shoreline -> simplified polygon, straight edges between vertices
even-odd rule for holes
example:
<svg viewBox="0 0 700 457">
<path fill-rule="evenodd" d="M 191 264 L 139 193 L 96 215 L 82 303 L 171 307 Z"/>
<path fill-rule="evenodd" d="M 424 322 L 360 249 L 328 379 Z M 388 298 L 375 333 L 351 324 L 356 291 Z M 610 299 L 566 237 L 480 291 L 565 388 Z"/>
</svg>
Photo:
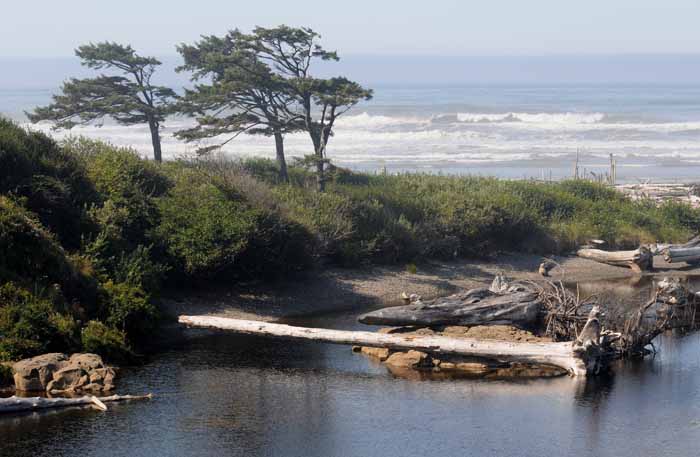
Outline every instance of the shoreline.
<svg viewBox="0 0 700 457">
<path fill-rule="evenodd" d="M 681 276 L 700 275 L 700 267 L 690 267 L 682 263 L 668 264 L 660 255 L 654 258 L 655 271 L 637 275 L 629 269 L 602 264 L 586 259 L 569 256 L 557 256 L 550 258 L 560 265 L 552 270 L 549 278 L 542 277 L 537 271 L 543 257 L 529 254 L 503 254 L 493 259 L 480 261 L 429 262 L 419 265 L 416 273 L 408 272 L 404 266 L 376 266 L 360 269 L 331 268 L 323 271 L 307 272 L 286 280 L 269 283 L 247 284 L 233 287 L 219 286 L 186 290 L 169 290 L 164 292 L 161 302 L 163 314 L 172 320 L 181 314 L 193 314 L 275 322 L 291 318 L 379 306 L 401 305 L 400 293 L 414 293 L 429 299 L 452 294 L 462 290 L 489 285 L 497 273 L 504 273 L 509 279 L 541 282 L 547 280 L 573 282 L 611 281 L 668 275 Z"/>
</svg>

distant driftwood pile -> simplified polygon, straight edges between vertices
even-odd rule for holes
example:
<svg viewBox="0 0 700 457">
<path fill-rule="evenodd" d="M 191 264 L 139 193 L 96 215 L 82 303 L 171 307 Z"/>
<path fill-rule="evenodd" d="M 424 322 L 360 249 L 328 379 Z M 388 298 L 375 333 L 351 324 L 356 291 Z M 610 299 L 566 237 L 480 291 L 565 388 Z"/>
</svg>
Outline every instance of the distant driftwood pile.
<svg viewBox="0 0 700 457">
<path fill-rule="evenodd" d="M 640 246 L 637 250 L 623 251 L 607 251 L 591 248 L 583 248 L 577 251 L 577 255 L 580 257 L 611 265 L 628 267 L 637 272 L 649 271 L 653 269 L 653 259 L 654 255 L 661 254 L 667 262 L 674 263 L 684 262 L 690 264 L 700 264 L 700 236 L 697 236 L 686 243 L 674 245 L 670 244 L 660 244 L 648 246 Z"/>
<path fill-rule="evenodd" d="M 700 196 L 698 196 L 698 188 L 697 184 L 661 184 L 639 183 L 637 184 L 627 184 L 614 186 L 616 189 L 628 196 L 633 200 L 650 200 L 658 204 L 670 201 L 684 202 L 695 208 L 700 208 Z"/>
</svg>

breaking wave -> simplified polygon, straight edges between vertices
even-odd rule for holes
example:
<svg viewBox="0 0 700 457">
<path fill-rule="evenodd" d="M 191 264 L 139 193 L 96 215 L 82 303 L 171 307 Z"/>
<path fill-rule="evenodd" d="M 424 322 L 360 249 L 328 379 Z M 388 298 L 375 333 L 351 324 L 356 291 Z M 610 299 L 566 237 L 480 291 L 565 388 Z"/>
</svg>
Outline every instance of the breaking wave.
<svg viewBox="0 0 700 457">
<path fill-rule="evenodd" d="M 539 124 L 543 123 L 550 124 L 593 124 L 602 122 L 607 117 L 602 113 L 574 113 L 570 112 L 564 113 L 526 113 L 511 112 L 499 114 L 469 113 L 458 113 L 456 117 L 458 121 L 463 122 L 479 123 L 500 122 L 519 122 Z"/>
</svg>

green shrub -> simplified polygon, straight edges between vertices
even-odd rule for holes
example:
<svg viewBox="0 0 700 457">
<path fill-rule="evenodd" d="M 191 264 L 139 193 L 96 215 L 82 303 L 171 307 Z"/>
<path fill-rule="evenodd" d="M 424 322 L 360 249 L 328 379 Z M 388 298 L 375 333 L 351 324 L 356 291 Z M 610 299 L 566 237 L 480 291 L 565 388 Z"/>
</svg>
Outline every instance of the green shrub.
<svg viewBox="0 0 700 457">
<path fill-rule="evenodd" d="M 98 196 L 81 162 L 73 155 L 59 146 L 47 136 L 39 132 L 26 130 L 7 120 L 0 117 L 0 194 L 12 195 L 21 200 L 26 207 L 37 215 L 42 224 L 49 228 L 67 248 L 75 248 L 79 246 L 81 233 L 90 230 L 89 222 L 84 216 L 84 209 L 98 200 Z"/>
<path fill-rule="evenodd" d="M 46 278 L 54 282 L 58 282 L 68 274 L 69 265 L 66 259 L 66 253 L 52 234 L 47 231 L 33 215 L 6 197 L 0 196 L 0 260 L 0 280 L 14 280 L 25 278 L 40 280 Z"/>
<path fill-rule="evenodd" d="M 101 355 L 105 360 L 111 363 L 121 363 L 128 362 L 133 359 L 133 353 L 131 349 L 127 344 L 124 332 L 107 326 L 101 322 L 92 320 L 81 331 L 82 350 L 89 353 L 93 353 Z"/>
<path fill-rule="evenodd" d="M 234 267 L 239 256 L 247 246 L 248 240 L 255 227 L 256 214 L 236 195 L 228 194 L 210 182 L 206 176 L 194 170 L 179 169 L 173 177 L 175 184 L 167 196 L 160 199 L 161 222 L 156 231 L 160 241 L 179 269 L 189 275 L 201 277 L 210 277 Z"/>
<path fill-rule="evenodd" d="M 291 218 L 315 236 L 313 251 L 318 257 L 326 257 L 342 262 L 344 245 L 351 240 L 355 231 L 354 223 L 352 219 L 352 201 L 345 196 L 335 193 L 320 193 L 290 186 L 281 186 L 275 189 L 275 196 L 283 202 Z"/>
<path fill-rule="evenodd" d="M 72 317 L 57 312 L 50 301 L 38 297 L 12 283 L 6 283 L 0 287 L 0 360 L 14 360 L 32 356 L 43 353 L 75 350 L 79 347 L 77 336 L 78 326 Z"/>
<path fill-rule="evenodd" d="M 150 233 L 159 223 L 157 198 L 167 193 L 171 185 L 170 181 L 157 164 L 140 158 L 135 151 L 125 148 L 118 148 L 100 143 L 90 143 L 95 149 L 91 152 L 82 152 L 89 175 L 102 197 L 102 205 L 93 207 L 91 213 L 113 246 L 114 253 L 126 250 L 132 250 L 139 244 L 146 245 L 150 244 Z"/>
<path fill-rule="evenodd" d="M 189 169 L 189 173 L 196 173 L 197 179 L 214 186 L 226 200 L 238 203 L 238 213 L 249 220 L 251 225 L 246 235 L 247 241 L 239 253 L 234 263 L 223 269 L 225 272 L 253 278 L 269 277 L 305 268 L 311 265 L 315 259 L 313 237 L 305 227 L 288 217 L 288 210 L 284 202 L 277 197 L 270 186 L 246 170 L 247 162 L 227 161 L 223 159 L 207 159 L 194 162 L 180 162 L 169 167 L 174 176 L 183 173 L 183 169 Z M 270 161 L 259 160 L 262 166 L 277 166 Z M 232 213 L 226 217 L 235 217 Z"/>
<path fill-rule="evenodd" d="M 151 302 L 149 296 L 140 286 L 126 283 L 116 283 L 109 281 L 103 284 L 106 296 L 103 300 L 103 320 L 111 326 L 123 332 L 132 341 L 142 341 L 153 330 L 158 319 L 158 312 L 156 308 Z"/>
<path fill-rule="evenodd" d="M 626 199 L 621 193 L 610 187 L 605 185 L 585 180 L 567 180 L 555 185 L 576 197 L 592 201 L 607 201 L 611 202 L 620 201 L 625 201 Z"/>
<path fill-rule="evenodd" d="M 50 233 L 28 212 L 6 197 L 0 196 L 0 253 L 0 282 L 11 281 L 19 282 L 28 286 L 39 284 L 45 287 L 59 287 L 67 301 L 75 301 L 88 305 L 94 303 L 96 296 L 96 283 L 78 256 L 69 256 L 58 243 L 54 236 Z"/>
</svg>

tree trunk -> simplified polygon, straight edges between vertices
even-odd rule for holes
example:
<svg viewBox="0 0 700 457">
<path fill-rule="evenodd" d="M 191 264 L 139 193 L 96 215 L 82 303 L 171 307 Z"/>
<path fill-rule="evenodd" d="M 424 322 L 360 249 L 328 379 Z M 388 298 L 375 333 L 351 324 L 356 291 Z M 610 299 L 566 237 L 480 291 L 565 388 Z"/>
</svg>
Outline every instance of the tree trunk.
<svg viewBox="0 0 700 457">
<path fill-rule="evenodd" d="M 314 148 L 314 154 L 316 161 L 316 169 L 317 189 L 320 193 L 325 191 L 324 160 L 324 151 L 322 137 L 322 130 L 319 128 L 312 128 L 309 132 Z"/>
<path fill-rule="evenodd" d="M 276 158 L 279 168 L 279 178 L 281 182 L 285 183 L 289 182 L 287 167 L 284 151 L 284 139 L 282 133 L 278 131 L 275 131 L 274 134 L 276 150 Z"/>
<path fill-rule="evenodd" d="M 646 246 L 642 246 L 636 250 L 630 251 L 606 251 L 595 249 L 581 249 L 576 253 L 580 257 L 590 259 L 599 262 L 617 266 L 625 266 L 630 268 L 636 272 L 640 272 L 650 270 L 653 265 L 653 256 L 650 250 Z"/>
<path fill-rule="evenodd" d="M 317 161 L 316 165 L 317 173 L 317 189 L 320 193 L 325 191 L 324 163 L 322 158 L 317 155 Z"/>
<path fill-rule="evenodd" d="M 486 289 L 473 289 L 466 292 L 437 299 L 431 302 L 425 303 L 418 301 L 409 305 L 384 308 L 361 315 L 358 319 L 361 323 L 372 325 L 401 326 L 433 326 L 456 325 L 466 326 L 487 325 L 511 325 L 523 328 L 529 328 L 535 324 L 542 309 L 542 302 L 537 293 L 530 291 L 523 291 L 501 294 L 495 293 Z"/>
<path fill-rule="evenodd" d="M 149 120 L 149 126 L 152 139 L 152 143 L 154 156 L 154 160 L 157 162 L 162 162 L 161 141 L 159 130 L 159 123 L 154 120 Z"/>
<path fill-rule="evenodd" d="M 416 350 L 429 353 L 444 353 L 492 359 L 507 362 L 517 362 L 556 366 L 563 368 L 575 376 L 584 376 L 599 366 L 598 356 L 586 351 L 574 348 L 571 342 L 553 343 L 512 342 L 493 340 L 481 340 L 470 338 L 456 338 L 441 336 L 423 336 L 354 331 L 349 331 L 300 327 L 255 321 L 207 316 L 179 316 L 179 323 L 199 327 L 224 329 L 246 334 L 250 334 L 288 339 L 303 339 L 338 344 L 388 348 L 396 350 Z"/>
</svg>

